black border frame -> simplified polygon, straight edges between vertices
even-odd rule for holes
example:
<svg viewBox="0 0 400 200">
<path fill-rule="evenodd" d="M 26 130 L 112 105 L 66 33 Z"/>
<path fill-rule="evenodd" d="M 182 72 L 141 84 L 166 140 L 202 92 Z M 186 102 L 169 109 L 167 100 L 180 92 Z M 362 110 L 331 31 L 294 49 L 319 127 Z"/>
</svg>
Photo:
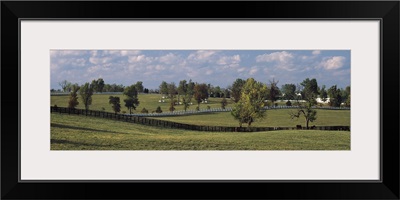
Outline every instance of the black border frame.
<svg viewBox="0 0 400 200">
<path fill-rule="evenodd" d="M 2 94 L 6 95 L 1 104 L 2 112 L 8 115 L 2 116 L 1 137 L 1 199 L 88 199 L 155 198 L 233 198 L 314 199 L 399 199 L 399 106 L 398 102 L 399 90 L 399 1 L 356 1 L 352 2 L 310 1 L 301 2 L 295 1 L 276 2 L 272 1 L 240 2 L 236 1 L 230 2 L 138 2 L 130 1 L 112 2 L 100 1 L 82 2 L 72 1 L 68 2 L 10 1 L 1 1 L 1 8 L 1 42 L 2 46 L 1 57 Z M 377 182 L 365 181 L 348 182 L 278 181 L 273 182 L 261 181 L 178 181 L 111 182 L 101 183 L 93 181 L 81 182 L 73 181 L 45 182 L 19 182 L 19 138 L 13 125 L 17 124 L 20 133 L 20 104 L 8 97 L 17 95 L 20 101 L 20 76 L 17 85 L 9 85 L 16 80 L 7 74 L 17 74 L 19 70 L 19 19 L 51 19 L 156 19 L 200 19 L 204 20 L 219 19 L 229 20 L 234 19 L 240 20 L 259 19 L 334 19 L 338 20 L 357 19 L 381 19 L 381 94 L 380 98 L 381 106 L 381 176 L 382 180 Z M 161 12 L 153 11 L 155 7 L 165 9 Z M 155 191 L 148 194 L 146 189 Z M 18 105 L 18 114 L 14 111 Z M 385 123 L 383 127 L 383 118 Z"/>
</svg>

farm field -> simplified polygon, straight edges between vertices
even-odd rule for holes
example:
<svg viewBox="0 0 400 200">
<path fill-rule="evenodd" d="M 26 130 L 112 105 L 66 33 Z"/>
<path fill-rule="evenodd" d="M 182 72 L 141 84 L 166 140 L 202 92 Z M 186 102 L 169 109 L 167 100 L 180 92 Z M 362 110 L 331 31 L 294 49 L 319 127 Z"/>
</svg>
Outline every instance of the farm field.
<svg viewBox="0 0 400 200">
<path fill-rule="evenodd" d="M 155 111 L 158 106 L 160 106 L 163 112 L 169 112 L 168 107 L 169 109 L 169 100 L 164 98 L 165 102 L 163 103 L 159 103 L 159 100 L 162 100 L 162 95 L 158 94 L 139 94 L 138 97 L 140 103 L 136 110 L 133 110 L 134 113 L 139 113 L 144 107 L 150 112 Z M 113 112 L 112 109 L 111 104 L 109 104 L 109 94 L 94 94 L 92 97 L 92 105 L 88 106 L 90 110 L 103 110 L 109 112 Z M 51 96 L 51 106 L 57 105 L 59 107 L 67 107 L 68 103 L 69 95 L 63 96 Z M 211 108 L 220 108 L 221 106 L 220 101 L 221 103 L 222 98 L 209 98 L 209 99 L 207 104 L 200 104 L 200 109 L 206 109 L 208 105 Z M 111 95 L 114 96 L 120 97 L 121 107 L 121 112 L 124 111 L 129 114 L 129 110 L 124 106 L 124 102 L 125 96 L 121 94 L 122 95 Z M 193 110 L 197 107 L 197 103 L 192 99 L 192 104 L 187 110 Z M 84 105 L 81 101 L 79 94 L 78 97 L 79 105 L 75 108 L 84 109 Z M 183 105 L 175 105 L 176 111 L 180 110 L 184 110 Z M 233 106 L 234 102 L 227 98 L 228 102 L 227 108 Z"/>
<path fill-rule="evenodd" d="M 105 119 L 90 117 L 52 113 L 51 116 L 51 150 L 350 150 L 350 132 L 346 131 L 295 130 L 256 132 L 202 132 L 174 129 L 154 127 Z"/>
<path fill-rule="evenodd" d="M 238 122 L 234 119 L 230 112 L 217 112 L 215 113 L 201 114 L 182 116 L 154 117 L 151 118 L 182 123 L 191 124 L 210 126 L 238 126 Z M 295 110 L 285 109 L 278 109 L 274 110 L 267 110 L 265 119 L 259 119 L 255 122 L 253 122 L 251 126 L 256 127 L 295 127 L 296 125 L 300 125 L 305 126 L 305 121 L 303 117 L 299 118 L 292 119 L 289 117 L 289 113 Z M 310 126 L 316 125 L 317 126 L 350 126 L 350 110 L 321 110 L 317 110 L 317 120 L 313 122 L 310 122 Z M 248 125 L 243 124 L 244 127 Z"/>
<path fill-rule="evenodd" d="M 180 116 L 154 117 L 152 118 L 182 123 L 191 124 L 211 126 L 238 126 L 238 122 L 231 116 L 230 112 L 220 112 L 216 113 L 212 113 Z M 279 109 L 275 110 L 268 110 L 265 118 L 258 120 L 251 125 L 254 127 L 273 127 L 277 126 L 286 127 L 293 127 L 297 125 L 305 125 L 304 118 L 300 118 L 290 119 L 289 113 L 295 110 L 285 109 Z M 318 112 L 316 121 L 310 122 L 310 126 L 316 125 L 317 126 L 350 126 L 350 110 L 325 110 L 319 109 Z M 158 103 L 162 95 L 154 94 L 140 94 L 139 97 L 140 105 L 133 113 L 138 113 L 144 108 L 148 109 L 150 112 L 156 109 L 157 106 L 161 106 L 162 112 L 168 112 L 169 103 Z M 103 107 L 106 112 L 112 112 L 111 106 L 108 102 L 108 98 L 110 95 L 98 94 L 93 96 L 93 102 L 89 109 L 94 110 L 102 110 Z M 51 105 L 56 105 L 62 107 L 67 107 L 68 96 L 51 96 Z M 201 104 L 200 109 L 206 109 L 208 105 L 212 108 L 220 108 L 220 98 L 210 98 L 208 104 Z M 120 97 L 122 106 L 121 110 L 129 113 L 126 107 L 123 106 L 123 95 L 114 95 Z M 183 110 L 183 105 L 177 105 L 176 110 Z M 233 105 L 233 101 L 229 100 L 228 108 Z M 83 109 L 85 107 L 80 103 L 77 108 Z M 193 109 L 198 105 L 193 105 L 188 108 Z"/>
</svg>

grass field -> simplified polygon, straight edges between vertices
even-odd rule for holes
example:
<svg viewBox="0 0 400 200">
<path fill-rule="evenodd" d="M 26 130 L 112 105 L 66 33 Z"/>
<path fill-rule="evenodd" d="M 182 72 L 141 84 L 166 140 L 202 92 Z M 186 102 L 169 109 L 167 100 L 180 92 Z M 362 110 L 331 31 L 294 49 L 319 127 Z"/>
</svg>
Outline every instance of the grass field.
<svg viewBox="0 0 400 200">
<path fill-rule="evenodd" d="M 186 116 L 162 117 L 163 120 L 192 124 L 214 126 L 212 125 L 233 126 L 238 126 L 238 122 L 233 119 L 229 111 L 220 113 L 205 114 Z M 289 114 L 292 110 L 268 110 L 266 118 L 265 118 L 253 123 L 252 126 L 258 127 L 273 126 L 288 126 L 292 127 L 299 124 L 303 126 L 305 123 L 304 118 L 294 119 L 290 119 Z M 310 126 L 314 125 L 319 126 L 333 126 L 337 125 L 350 126 L 350 110 L 318 110 L 317 119 L 315 122 L 310 122 Z M 140 106 L 133 112 L 138 113 L 144 108 L 145 108 L 151 112 L 160 106 L 164 112 L 168 112 L 169 103 L 160 103 L 157 101 L 161 99 L 161 95 L 155 94 L 139 94 Z M 103 108 L 108 112 L 113 112 L 111 106 L 108 102 L 108 95 L 97 94 L 93 96 L 92 104 L 88 109 L 95 110 L 103 110 Z M 51 105 L 56 105 L 60 107 L 67 107 L 68 103 L 68 96 L 51 96 Z M 221 98 L 210 98 L 207 104 L 201 104 L 200 108 L 205 109 L 208 105 L 212 108 L 220 108 L 220 104 Z M 124 105 L 123 99 L 126 98 L 122 95 L 115 95 L 121 98 L 122 111 L 129 113 L 128 109 Z M 183 105 L 177 105 L 176 110 L 183 110 Z M 228 100 L 229 103 L 227 107 L 233 106 L 233 101 Z M 83 109 L 84 107 L 82 103 L 80 103 L 77 108 Z M 194 104 L 189 107 L 189 109 L 195 109 L 196 105 Z"/>
<path fill-rule="evenodd" d="M 182 123 L 191 124 L 211 126 L 238 126 L 238 122 L 234 119 L 230 112 L 217 112 L 219 113 L 198 114 L 194 115 L 182 116 L 154 117 L 153 118 Z M 283 127 L 295 127 L 296 125 L 300 125 L 305 126 L 305 122 L 304 117 L 292 119 L 290 118 L 289 113 L 293 110 L 285 109 L 279 109 L 275 110 L 267 110 L 266 118 L 258 120 L 251 125 L 257 127 L 274 127 L 278 126 Z M 310 126 L 314 125 L 319 126 L 350 126 L 350 110 L 317 110 L 317 120 L 313 122 L 310 122 Z"/>
<path fill-rule="evenodd" d="M 162 99 L 162 96 L 158 94 L 139 94 L 138 96 L 140 104 L 133 112 L 138 114 L 144 107 L 150 112 L 155 111 L 158 106 L 160 106 L 163 112 L 169 112 L 169 99 L 164 99 L 166 103 L 159 103 L 158 101 Z M 107 112 L 113 112 L 112 109 L 111 104 L 109 104 L 109 99 L 108 99 L 110 95 L 98 94 L 92 95 L 92 105 L 90 105 L 89 109 L 94 110 L 102 110 L 103 107 Z M 68 102 L 69 96 L 51 96 L 51 106 L 56 105 L 60 107 L 68 107 Z M 208 100 L 208 104 L 201 104 L 199 109 L 206 109 L 208 105 L 212 108 L 220 108 L 221 106 L 220 102 L 223 98 L 211 98 Z M 121 107 L 121 112 L 124 111 L 128 113 L 130 112 L 124 105 L 124 101 L 123 101 L 126 97 L 123 95 L 112 95 L 120 97 Z M 80 100 L 80 96 L 78 95 L 79 104 L 76 108 L 84 109 L 84 105 Z M 193 100 L 192 101 L 193 105 L 188 108 L 194 111 L 198 104 Z M 183 105 L 176 105 L 176 110 L 184 110 Z M 228 100 L 228 107 L 232 106 L 233 101 Z"/>
<path fill-rule="evenodd" d="M 161 128 L 116 121 L 105 119 L 73 115 L 55 114 L 51 114 L 51 150 L 350 150 L 350 132 L 346 131 L 293 130 L 285 131 L 253 132 L 203 132 Z"/>
</svg>

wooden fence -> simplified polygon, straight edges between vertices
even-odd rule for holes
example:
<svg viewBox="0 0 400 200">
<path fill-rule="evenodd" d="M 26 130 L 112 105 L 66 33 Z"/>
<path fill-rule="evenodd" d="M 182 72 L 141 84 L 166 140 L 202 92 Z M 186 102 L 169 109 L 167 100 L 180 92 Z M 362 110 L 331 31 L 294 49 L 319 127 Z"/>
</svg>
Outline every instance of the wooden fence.
<svg viewBox="0 0 400 200">
<path fill-rule="evenodd" d="M 215 126 L 204 126 L 188 124 L 173 122 L 157 119 L 152 119 L 144 117 L 128 115 L 126 114 L 117 114 L 108 112 L 79 109 L 73 109 L 62 107 L 56 107 L 50 106 L 50 113 L 68 114 L 88 116 L 115 120 L 133 123 L 160 127 L 171 128 L 183 129 L 188 130 L 205 131 L 220 132 L 256 132 L 263 131 L 286 130 L 292 130 L 307 129 L 304 127 L 249 127 L 251 128 L 243 127 L 237 127 Z M 333 130 L 350 131 L 350 126 L 315 126 L 309 129 L 320 130 Z"/>
</svg>

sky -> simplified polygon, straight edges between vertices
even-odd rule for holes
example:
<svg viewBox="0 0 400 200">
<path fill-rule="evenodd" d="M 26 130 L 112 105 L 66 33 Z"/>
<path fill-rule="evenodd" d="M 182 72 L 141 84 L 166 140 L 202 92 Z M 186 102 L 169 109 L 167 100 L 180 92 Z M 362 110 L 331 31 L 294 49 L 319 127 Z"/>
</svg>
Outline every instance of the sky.
<svg viewBox="0 0 400 200">
<path fill-rule="evenodd" d="M 278 86 L 291 83 L 296 84 L 300 83 L 307 78 L 316 78 L 319 86 L 324 85 L 328 88 L 333 85 L 343 88 L 350 85 L 350 50 L 50 50 L 51 89 L 61 89 L 58 83 L 64 80 L 74 83 L 83 84 L 102 77 L 106 84 L 121 84 L 127 86 L 142 80 L 144 88 L 156 89 L 162 81 L 174 82 L 178 85 L 180 80 L 188 80 L 192 78 L 192 82 L 205 83 L 225 88 L 233 83 L 237 78 L 246 79 L 251 77 L 258 81 L 268 83 L 274 79 L 279 81 Z"/>
</svg>

